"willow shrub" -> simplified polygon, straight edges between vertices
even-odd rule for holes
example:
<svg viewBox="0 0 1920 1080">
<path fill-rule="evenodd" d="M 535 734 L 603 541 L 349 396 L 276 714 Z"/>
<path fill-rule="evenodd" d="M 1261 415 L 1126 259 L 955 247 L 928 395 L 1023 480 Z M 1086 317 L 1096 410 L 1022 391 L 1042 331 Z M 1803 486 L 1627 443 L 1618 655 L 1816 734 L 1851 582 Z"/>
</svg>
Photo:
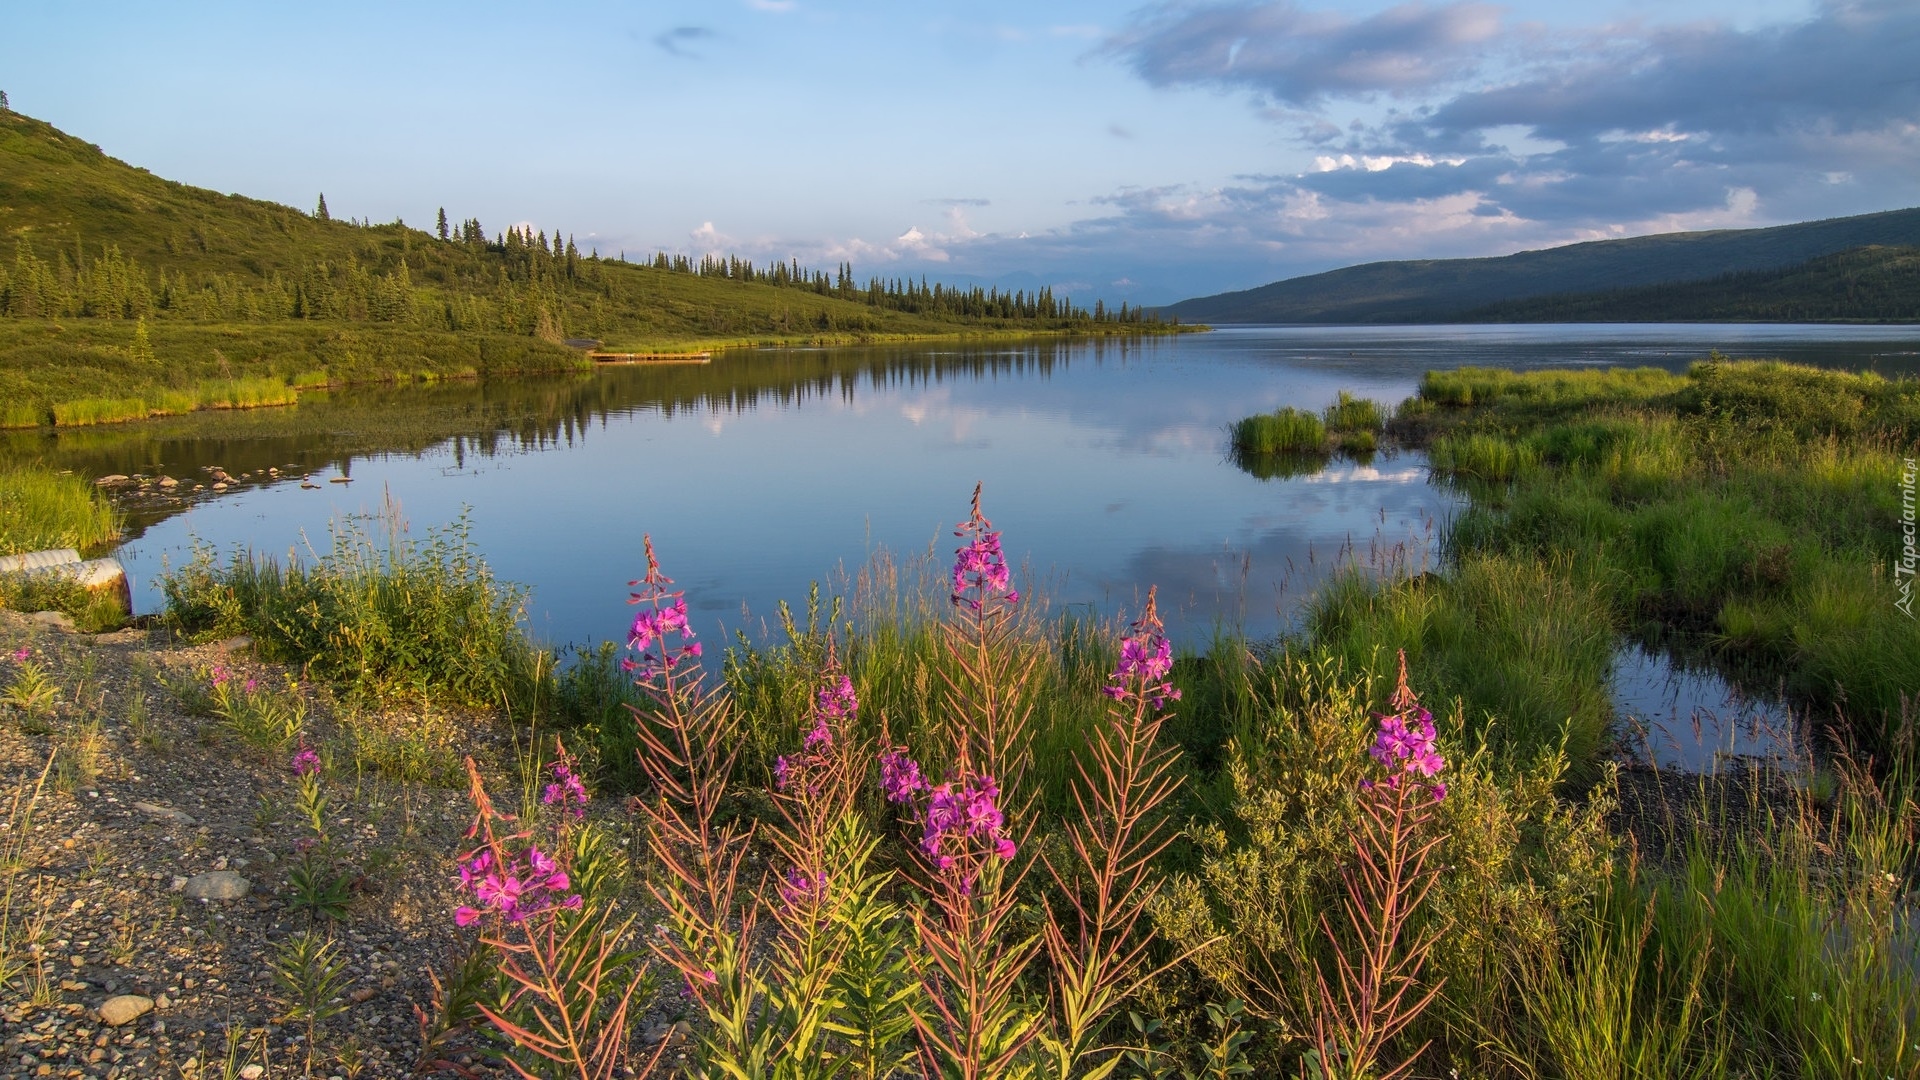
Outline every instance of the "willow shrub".
<svg viewBox="0 0 1920 1080">
<path fill-rule="evenodd" d="M 1324 654 L 1315 658 L 1287 657 L 1245 670 L 1248 694 L 1262 704 L 1235 735 L 1227 754 L 1233 801 L 1227 820 L 1189 830 L 1201 854 L 1197 871 L 1175 876 L 1154 912 L 1156 928 L 1177 948 L 1190 951 L 1203 1000 L 1236 998 L 1268 1026 L 1268 1037 L 1254 1055 L 1275 1075 L 1296 1075 L 1323 1007 L 1318 980 L 1337 986 L 1338 971 L 1322 913 L 1339 908 L 1343 870 L 1351 861 L 1370 738 L 1383 683 Z M 1445 1062 L 1477 1076 L 1479 1047 L 1490 1045 L 1526 1014 L 1513 998 L 1512 966 L 1558 962 L 1569 931 L 1613 873 L 1614 845 L 1604 825 L 1612 794 L 1606 777 L 1581 807 L 1562 802 L 1555 793 L 1566 775 L 1567 758 L 1553 749 L 1504 763 L 1462 732 L 1457 714 L 1439 722 L 1448 757 L 1446 798 L 1437 805 L 1440 873 L 1408 937 L 1437 932 L 1424 977 L 1409 993 L 1439 988 L 1433 1006 L 1401 1038 L 1403 1053 L 1432 1041 L 1426 1074 L 1443 1075 Z"/>
</svg>

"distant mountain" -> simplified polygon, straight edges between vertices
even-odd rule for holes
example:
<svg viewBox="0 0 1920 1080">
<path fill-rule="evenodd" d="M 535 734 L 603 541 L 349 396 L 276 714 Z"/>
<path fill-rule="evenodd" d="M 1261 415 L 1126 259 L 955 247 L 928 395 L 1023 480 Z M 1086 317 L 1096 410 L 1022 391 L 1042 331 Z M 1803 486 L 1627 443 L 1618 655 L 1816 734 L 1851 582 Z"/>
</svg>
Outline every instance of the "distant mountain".
<svg viewBox="0 0 1920 1080">
<path fill-rule="evenodd" d="M 1920 207 L 1760 229 L 1688 232 L 1584 243 L 1493 258 L 1378 262 L 1287 280 L 1252 289 L 1187 300 L 1159 309 L 1188 323 L 1385 323 L 1519 321 L 1505 314 L 1516 302 L 1545 297 L 1567 297 L 1682 283 L 1705 283 L 1733 274 L 1784 270 L 1835 254 L 1873 246 L 1920 247 Z M 1882 316 L 1838 313 L 1808 318 L 1870 319 Z M 1669 318 L 1712 318 L 1688 313 Z"/>
<path fill-rule="evenodd" d="M 1784 269 L 1727 274 L 1714 279 L 1589 293 L 1565 294 L 1511 301 L 1467 312 L 1461 321 L 1484 322 L 1920 322 L 1920 248 L 1872 246 L 1827 255 Z"/>
</svg>

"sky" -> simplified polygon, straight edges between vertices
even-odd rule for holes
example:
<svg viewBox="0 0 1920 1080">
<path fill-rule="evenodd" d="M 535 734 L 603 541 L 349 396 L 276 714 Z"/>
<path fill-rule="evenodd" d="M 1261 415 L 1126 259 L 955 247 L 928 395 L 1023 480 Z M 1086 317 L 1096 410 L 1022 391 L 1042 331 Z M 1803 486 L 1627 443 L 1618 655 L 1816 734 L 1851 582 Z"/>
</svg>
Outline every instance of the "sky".
<svg viewBox="0 0 1920 1080">
<path fill-rule="evenodd" d="M 0 84 L 13 106 L 169 179 L 311 208 L 322 191 L 334 216 L 430 225 L 438 208 L 496 232 L 515 224 L 565 232 L 602 255 L 716 252 L 880 275 L 1053 288 L 1079 299 L 1162 303 L 1380 259 L 1497 255 L 1579 241 L 1693 229 L 1762 226 L 1920 205 L 1920 0 L 1541 0 L 1390 3 L 1343 0 L 1135 5 L 1090 2 L 743 0 L 577 3 L 40 3 L 0 0 Z"/>
</svg>

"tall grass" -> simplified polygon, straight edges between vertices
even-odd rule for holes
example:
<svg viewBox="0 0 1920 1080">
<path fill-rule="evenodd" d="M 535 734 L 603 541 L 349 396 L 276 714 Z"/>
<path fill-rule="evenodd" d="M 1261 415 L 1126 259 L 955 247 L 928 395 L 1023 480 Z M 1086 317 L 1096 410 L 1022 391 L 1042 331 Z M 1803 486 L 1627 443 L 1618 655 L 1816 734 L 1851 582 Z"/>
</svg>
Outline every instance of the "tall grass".
<svg viewBox="0 0 1920 1080">
<path fill-rule="evenodd" d="M 199 407 L 214 409 L 237 409 L 297 404 L 298 392 L 282 380 L 270 377 L 249 377 L 202 384 L 195 389 Z"/>
<path fill-rule="evenodd" d="M 51 411 L 55 425 L 73 427 L 126 422 L 147 418 L 150 414 L 147 404 L 143 398 L 83 398 L 54 404 Z"/>
<path fill-rule="evenodd" d="M 50 413 L 48 409 L 28 402 L 11 401 L 0 405 L 0 429 L 24 428 L 42 426 L 50 420 Z"/>
<path fill-rule="evenodd" d="M 1310 412 L 1290 407 L 1284 407 L 1276 412 L 1243 418 L 1235 424 L 1232 433 L 1232 445 L 1241 454 L 1264 455 L 1288 452 L 1310 452 L 1324 450 L 1328 431 L 1320 417 Z"/>
<path fill-rule="evenodd" d="M 98 552 L 115 542 L 121 534 L 120 521 L 105 499 L 83 478 L 34 466 L 0 469 L 0 555 L 72 547 L 86 553 Z"/>
<path fill-rule="evenodd" d="M 523 590 L 496 580 L 473 546 L 464 517 L 419 539 L 407 537 L 394 509 L 389 508 L 384 537 L 373 537 L 355 520 L 333 527 L 330 551 L 317 557 L 290 556 L 285 563 L 242 550 L 220 563 L 211 549 L 197 549 L 192 562 L 162 577 L 167 619 L 180 630 L 202 637 L 249 635 L 265 656 L 300 665 L 350 694 L 383 699 L 410 697 L 469 707 L 505 706 L 537 670 L 537 655 L 522 631 Z"/>
</svg>

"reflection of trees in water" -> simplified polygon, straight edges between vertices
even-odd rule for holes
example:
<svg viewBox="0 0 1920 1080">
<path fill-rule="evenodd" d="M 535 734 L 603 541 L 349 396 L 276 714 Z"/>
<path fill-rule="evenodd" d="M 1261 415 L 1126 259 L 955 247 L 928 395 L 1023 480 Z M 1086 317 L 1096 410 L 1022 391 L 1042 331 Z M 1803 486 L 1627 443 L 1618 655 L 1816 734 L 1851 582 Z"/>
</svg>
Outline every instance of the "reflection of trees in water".
<svg viewBox="0 0 1920 1080">
<path fill-rule="evenodd" d="M 1126 360 L 1148 345 L 1136 338 L 980 343 L 937 342 L 854 348 L 757 350 L 728 353 L 711 363 L 616 366 L 588 374 L 498 380 L 353 387 L 305 394 L 297 407 L 199 413 L 110 427 L 0 433 L 0 465 L 35 460 L 91 477 L 115 474 L 171 475 L 186 484 L 204 480 L 205 470 L 216 466 L 235 476 L 278 468 L 283 477 L 333 470 L 348 473 L 355 458 L 394 454 L 417 455 L 445 444 L 460 468 L 470 454 L 485 458 L 579 444 L 594 425 L 648 410 L 669 418 L 683 413 L 736 414 L 767 405 L 794 407 L 819 398 L 852 402 L 861 391 L 876 393 L 1011 376 L 1047 378 L 1073 361 Z M 170 500 L 127 504 L 132 535 L 183 510 L 184 505 Z M 237 486 L 273 482 L 261 474 Z"/>
</svg>

